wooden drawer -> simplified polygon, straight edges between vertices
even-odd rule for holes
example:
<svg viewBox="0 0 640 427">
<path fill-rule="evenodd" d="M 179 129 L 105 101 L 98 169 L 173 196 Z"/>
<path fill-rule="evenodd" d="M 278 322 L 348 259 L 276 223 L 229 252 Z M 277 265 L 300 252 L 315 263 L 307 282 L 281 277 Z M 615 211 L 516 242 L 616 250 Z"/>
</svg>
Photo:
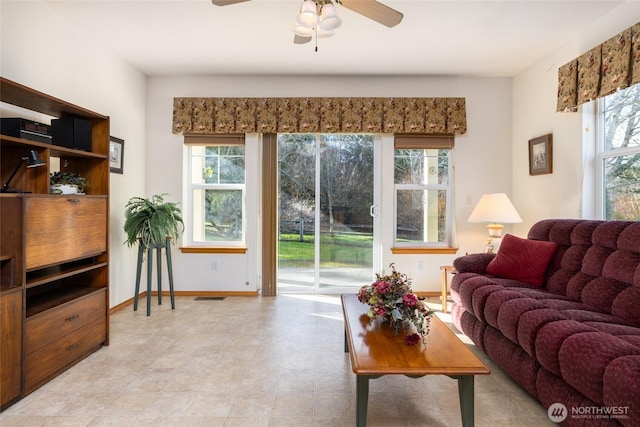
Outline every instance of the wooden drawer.
<svg viewBox="0 0 640 427">
<path fill-rule="evenodd" d="M 102 253 L 107 250 L 107 199 L 103 197 L 93 197 L 81 196 L 64 196 L 37 198 L 25 198 L 25 268 L 28 270 Z"/>
<path fill-rule="evenodd" d="M 25 332 L 25 354 L 28 355 L 65 335 L 86 325 L 92 321 L 99 318 L 104 319 L 106 312 L 106 308 L 105 289 L 78 299 L 74 301 L 46 311 L 31 317 L 27 318 Z"/>
<path fill-rule="evenodd" d="M 56 374 L 89 354 L 106 341 L 106 323 L 104 317 L 95 320 L 83 327 L 69 334 L 30 354 L 25 356 L 25 390 L 29 392 Z"/>
</svg>

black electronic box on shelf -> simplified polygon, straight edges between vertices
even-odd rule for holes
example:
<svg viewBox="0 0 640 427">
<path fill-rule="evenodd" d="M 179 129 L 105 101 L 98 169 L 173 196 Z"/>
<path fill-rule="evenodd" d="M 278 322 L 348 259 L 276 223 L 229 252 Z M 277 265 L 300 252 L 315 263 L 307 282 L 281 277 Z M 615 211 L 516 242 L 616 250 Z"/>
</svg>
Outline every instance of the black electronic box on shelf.
<svg viewBox="0 0 640 427">
<path fill-rule="evenodd" d="M 81 150 L 88 151 L 92 151 L 91 138 L 91 121 L 71 116 L 51 120 L 53 141 L 54 145 Z"/>
<path fill-rule="evenodd" d="M 0 118 L 0 133 L 4 135 L 35 141 L 46 143 L 51 143 L 52 139 L 51 126 L 46 124 L 39 123 L 34 121 L 21 118 Z"/>
</svg>

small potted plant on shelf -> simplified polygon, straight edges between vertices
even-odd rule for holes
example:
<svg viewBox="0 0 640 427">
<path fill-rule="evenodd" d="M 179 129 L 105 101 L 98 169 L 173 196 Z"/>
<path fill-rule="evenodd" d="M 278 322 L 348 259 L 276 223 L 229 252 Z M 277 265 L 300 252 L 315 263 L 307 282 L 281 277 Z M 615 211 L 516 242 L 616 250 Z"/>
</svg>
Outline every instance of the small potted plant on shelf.
<svg viewBox="0 0 640 427">
<path fill-rule="evenodd" d="M 181 215 L 181 211 L 176 203 L 165 201 L 163 196 L 167 194 L 153 195 L 150 199 L 138 197 L 134 197 L 130 199 L 125 207 L 125 220 L 124 229 L 127 235 L 126 243 L 131 247 L 139 242 L 144 248 L 152 248 L 166 245 L 167 238 L 175 242 L 184 229 L 184 225 Z"/>
<path fill-rule="evenodd" d="M 51 188 L 50 192 L 53 194 L 84 194 L 85 189 L 90 186 L 85 178 L 78 174 L 70 172 L 63 172 L 59 171 L 50 174 L 50 182 Z"/>
</svg>

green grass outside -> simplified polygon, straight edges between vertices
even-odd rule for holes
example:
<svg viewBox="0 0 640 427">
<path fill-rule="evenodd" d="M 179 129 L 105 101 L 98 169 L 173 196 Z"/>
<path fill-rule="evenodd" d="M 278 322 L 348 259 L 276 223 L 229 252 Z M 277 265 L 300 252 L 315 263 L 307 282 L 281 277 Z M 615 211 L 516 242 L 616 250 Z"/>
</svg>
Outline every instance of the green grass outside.
<svg viewBox="0 0 640 427">
<path fill-rule="evenodd" d="M 371 267 L 372 257 L 372 236 L 363 234 L 334 234 L 334 236 L 326 235 L 321 236 L 320 256 L 321 266 L 326 267 Z M 305 236 L 304 241 L 300 243 L 298 234 L 281 234 L 279 244 L 279 262 L 281 266 L 290 267 L 312 267 L 314 263 L 314 236 Z"/>
</svg>

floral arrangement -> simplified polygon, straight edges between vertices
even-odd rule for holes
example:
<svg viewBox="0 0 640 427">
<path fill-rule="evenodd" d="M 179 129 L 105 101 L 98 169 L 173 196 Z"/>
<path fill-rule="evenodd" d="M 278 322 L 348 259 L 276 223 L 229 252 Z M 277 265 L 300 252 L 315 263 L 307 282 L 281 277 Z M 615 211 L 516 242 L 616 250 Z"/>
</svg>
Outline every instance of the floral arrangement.
<svg viewBox="0 0 640 427">
<path fill-rule="evenodd" d="M 422 340 L 424 342 L 429 330 L 431 318 L 433 311 L 412 292 L 410 279 L 404 274 L 397 272 L 394 263 L 390 264 L 391 274 L 383 276 L 376 274 L 377 280 L 370 285 L 363 286 L 358 293 L 358 299 L 361 303 L 371 305 L 367 315 L 371 318 L 385 318 L 389 320 L 394 329 L 394 334 L 399 335 L 401 327 L 406 332 L 410 330 L 411 324 L 415 326 L 416 332 L 408 334 L 405 339 L 406 345 L 415 345 Z"/>
</svg>

